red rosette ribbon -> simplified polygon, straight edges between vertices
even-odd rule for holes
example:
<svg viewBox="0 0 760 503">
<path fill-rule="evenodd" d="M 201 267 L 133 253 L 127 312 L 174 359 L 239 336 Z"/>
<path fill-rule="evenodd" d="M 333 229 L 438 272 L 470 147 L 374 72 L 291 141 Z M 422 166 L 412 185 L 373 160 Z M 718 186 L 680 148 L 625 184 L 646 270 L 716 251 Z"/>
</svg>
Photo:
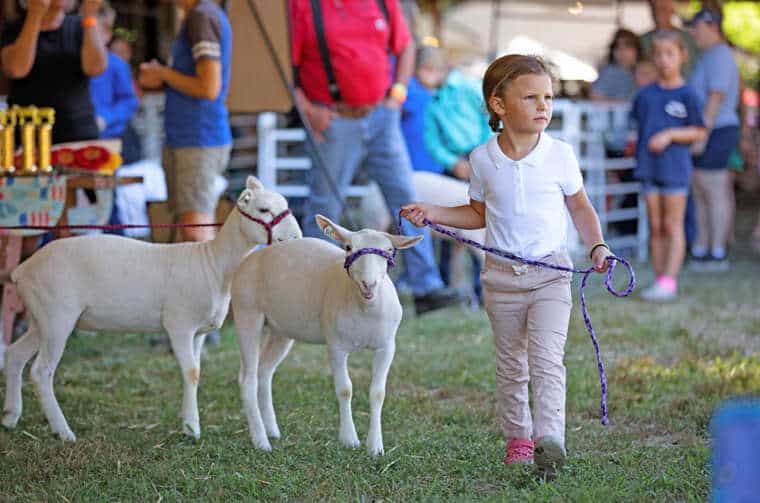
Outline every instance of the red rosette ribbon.
<svg viewBox="0 0 760 503">
<path fill-rule="evenodd" d="M 109 161 L 111 155 L 109 151 L 101 146 L 92 145 L 76 150 L 75 155 L 77 167 L 90 170 L 98 170 Z"/>
<path fill-rule="evenodd" d="M 51 161 L 52 165 L 63 166 L 73 166 L 76 162 L 76 158 L 74 150 L 67 148 L 61 148 L 55 150 L 51 152 Z"/>
</svg>

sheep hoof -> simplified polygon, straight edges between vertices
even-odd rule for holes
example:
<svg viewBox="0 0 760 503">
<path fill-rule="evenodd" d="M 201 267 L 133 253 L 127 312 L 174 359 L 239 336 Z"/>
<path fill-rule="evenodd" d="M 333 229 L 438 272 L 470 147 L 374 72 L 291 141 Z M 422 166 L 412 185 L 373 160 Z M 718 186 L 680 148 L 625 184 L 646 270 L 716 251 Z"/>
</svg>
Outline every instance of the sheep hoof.
<svg viewBox="0 0 760 503">
<path fill-rule="evenodd" d="M 271 452 L 272 448 L 270 443 L 267 438 L 262 439 L 264 440 L 259 440 L 253 439 L 253 443 L 255 447 L 256 448 L 267 452 Z"/>
<path fill-rule="evenodd" d="M 194 439 L 199 439 L 201 435 L 199 425 L 194 426 L 184 422 L 183 427 L 183 432 L 185 435 Z"/>
<path fill-rule="evenodd" d="M 382 445 L 378 445 L 380 446 L 368 447 L 368 454 L 373 457 L 383 456 L 384 454 L 384 449 Z"/>
<path fill-rule="evenodd" d="M 62 441 L 67 442 L 74 442 L 76 441 L 76 437 L 75 435 L 70 429 L 66 429 L 66 430 L 55 432 Z"/>
<path fill-rule="evenodd" d="M 17 424 L 20 417 L 20 413 L 12 412 L 8 410 L 2 420 L 2 425 L 6 428 L 11 429 L 15 428 Z"/>
<path fill-rule="evenodd" d="M 339 439 L 341 443 L 345 446 L 349 448 L 355 449 L 360 447 L 362 445 L 361 444 L 357 436 L 356 437 L 355 433 L 353 438 L 342 438 L 342 437 Z"/>
<path fill-rule="evenodd" d="M 279 439 L 281 438 L 281 434 L 279 429 L 275 424 L 274 428 L 267 428 L 267 436 L 272 439 Z"/>
</svg>

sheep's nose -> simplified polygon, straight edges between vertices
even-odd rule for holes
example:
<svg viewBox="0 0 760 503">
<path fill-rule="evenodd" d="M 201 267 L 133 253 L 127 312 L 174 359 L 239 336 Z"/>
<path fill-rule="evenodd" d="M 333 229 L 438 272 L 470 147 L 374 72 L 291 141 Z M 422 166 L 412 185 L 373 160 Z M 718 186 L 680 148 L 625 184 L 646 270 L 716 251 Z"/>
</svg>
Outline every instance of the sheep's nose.
<svg viewBox="0 0 760 503">
<path fill-rule="evenodd" d="M 373 283 L 369 283 L 366 281 L 362 280 L 361 283 L 364 288 L 368 290 L 373 290 L 377 283 L 377 281 L 371 282 Z"/>
</svg>

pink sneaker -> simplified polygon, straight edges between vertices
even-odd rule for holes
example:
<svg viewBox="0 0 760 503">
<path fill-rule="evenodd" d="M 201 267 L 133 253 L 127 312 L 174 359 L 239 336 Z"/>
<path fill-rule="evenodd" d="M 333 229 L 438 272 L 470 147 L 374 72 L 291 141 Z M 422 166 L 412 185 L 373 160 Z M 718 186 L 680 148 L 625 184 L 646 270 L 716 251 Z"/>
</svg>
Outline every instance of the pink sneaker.
<svg viewBox="0 0 760 503">
<path fill-rule="evenodd" d="M 534 456 L 534 443 L 530 439 L 518 438 L 513 438 L 509 440 L 506 449 L 506 454 L 504 463 L 508 465 L 513 464 L 532 464 Z"/>
</svg>

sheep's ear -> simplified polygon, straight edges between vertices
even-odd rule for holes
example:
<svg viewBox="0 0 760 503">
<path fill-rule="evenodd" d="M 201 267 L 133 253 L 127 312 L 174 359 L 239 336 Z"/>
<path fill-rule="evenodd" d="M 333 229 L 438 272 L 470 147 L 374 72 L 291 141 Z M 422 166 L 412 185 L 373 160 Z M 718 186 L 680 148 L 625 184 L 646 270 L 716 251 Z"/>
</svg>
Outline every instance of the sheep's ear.
<svg viewBox="0 0 760 503">
<path fill-rule="evenodd" d="M 395 235 L 384 233 L 388 238 L 396 249 L 403 249 L 412 247 L 419 243 L 425 236 L 414 236 L 412 237 L 400 235 Z"/>
<path fill-rule="evenodd" d="M 263 190 L 264 188 L 263 184 L 261 183 L 259 179 L 254 176 L 250 175 L 247 177 L 246 184 L 246 188 L 252 190 Z"/>
<path fill-rule="evenodd" d="M 252 191 L 248 189 L 244 189 L 241 193 L 238 199 L 237 204 L 241 209 L 247 208 L 249 204 L 253 197 Z"/>
<path fill-rule="evenodd" d="M 337 224 L 336 224 L 326 217 L 318 214 L 315 218 L 317 224 L 326 236 L 334 240 L 344 243 L 348 241 L 352 232 Z"/>
</svg>

